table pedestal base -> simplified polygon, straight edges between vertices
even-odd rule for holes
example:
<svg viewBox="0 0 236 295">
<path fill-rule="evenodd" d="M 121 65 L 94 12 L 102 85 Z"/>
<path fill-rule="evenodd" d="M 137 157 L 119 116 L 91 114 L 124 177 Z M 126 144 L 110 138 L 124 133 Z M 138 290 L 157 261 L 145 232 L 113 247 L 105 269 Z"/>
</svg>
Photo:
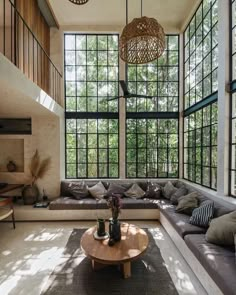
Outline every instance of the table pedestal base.
<svg viewBox="0 0 236 295">
<path fill-rule="evenodd" d="M 130 277 L 131 275 L 131 262 L 126 262 L 121 264 L 120 263 L 120 268 L 122 272 L 123 276 L 125 279 Z M 92 260 L 92 266 L 93 270 L 97 271 L 98 270 L 102 269 L 107 266 L 108 266 L 108 264 L 104 264 L 96 261 L 94 260 Z"/>
</svg>

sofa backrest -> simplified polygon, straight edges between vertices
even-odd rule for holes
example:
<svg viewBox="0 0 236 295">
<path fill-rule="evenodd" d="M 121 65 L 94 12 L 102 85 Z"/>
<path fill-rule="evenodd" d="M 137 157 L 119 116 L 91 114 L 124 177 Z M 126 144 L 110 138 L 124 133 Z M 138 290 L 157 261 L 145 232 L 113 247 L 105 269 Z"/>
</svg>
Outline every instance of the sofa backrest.
<svg viewBox="0 0 236 295">
<path fill-rule="evenodd" d="M 225 214 L 229 213 L 236 210 L 236 205 L 230 203 L 224 200 L 214 196 L 209 193 L 208 193 L 200 188 L 197 188 L 185 182 L 182 182 L 180 179 L 179 182 L 180 182 L 186 186 L 189 192 L 193 192 L 196 191 L 200 193 L 200 197 L 199 197 L 201 202 L 205 200 L 209 199 L 214 201 L 214 206 L 215 208 L 214 213 L 214 217 L 218 217 Z"/>
<path fill-rule="evenodd" d="M 128 189 L 132 186 L 133 183 L 138 183 L 141 188 L 145 191 L 146 191 L 148 181 L 157 183 L 161 185 L 162 186 L 164 186 L 168 180 L 164 179 L 159 179 L 151 180 L 153 179 L 147 180 L 137 179 L 131 180 L 133 179 L 103 179 L 105 180 L 101 180 L 103 184 L 106 189 L 108 189 L 110 183 L 114 183 L 119 184 L 123 186 Z M 89 180 L 85 179 L 87 180 L 65 180 L 61 181 L 61 186 L 60 195 L 63 196 L 72 196 L 69 189 L 69 185 L 72 183 L 77 183 L 83 181 L 89 186 L 87 187 L 91 187 L 98 183 L 100 180 Z M 172 183 L 178 187 L 181 184 L 176 180 L 170 180 Z"/>
</svg>

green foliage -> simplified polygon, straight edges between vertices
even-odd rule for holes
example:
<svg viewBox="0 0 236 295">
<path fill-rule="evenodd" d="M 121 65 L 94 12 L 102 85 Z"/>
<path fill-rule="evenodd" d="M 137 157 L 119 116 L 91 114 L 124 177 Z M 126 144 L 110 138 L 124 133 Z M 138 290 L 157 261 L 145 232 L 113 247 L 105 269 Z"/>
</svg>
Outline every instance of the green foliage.
<svg viewBox="0 0 236 295">
<path fill-rule="evenodd" d="M 184 152 L 184 164 L 185 162 L 184 176 L 185 178 L 198 183 L 212 188 L 216 188 L 217 168 L 217 111 L 218 113 L 217 103 L 214 103 L 196 112 L 185 118 Z"/>
<path fill-rule="evenodd" d="M 185 102 L 185 109 L 191 106 L 218 90 L 217 70 L 218 64 L 218 0 L 203 0 L 199 6 L 194 16 L 186 29 L 184 36 L 185 38 L 185 49 L 184 47 L 185 55 L 185 88 L 184 92 Z"/>
</svg>

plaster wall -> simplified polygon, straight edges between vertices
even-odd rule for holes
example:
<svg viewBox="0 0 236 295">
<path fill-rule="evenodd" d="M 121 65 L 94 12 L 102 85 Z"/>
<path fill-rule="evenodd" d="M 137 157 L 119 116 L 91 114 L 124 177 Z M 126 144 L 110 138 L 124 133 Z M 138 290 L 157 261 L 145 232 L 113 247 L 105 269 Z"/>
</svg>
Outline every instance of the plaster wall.
<svg viewBox="0 0 236 295">
<path fill-rule="evenodd" d="M 1 149 L 0 158 L 0 171 L 2 172 L 6 172 L 8 171 L 7 166 L 10 160 L 11 161 L 16 165 L 16 171 L 19 172 L 23 172 L 24 170 L 24 140 L 22 139 L 0 139 L 0 151 Z"/>
<path fill-rule="evenodd" d="M 37 183 L 41 192 L 44 188 L 46 192 L 50 199 L 59 195 L 60 183 L 60 120 L 58 117 L 46 116 L 32 116 L 32 135 L 0 135 L 0 140 L 4 139 L 5 140 L 22 139 L 24 142 L 24 165 L 25 167 L 24 172 L 0 172 L 0 181 L 10 183 L 20 183 L 25 184 L 29 183 L 30 179 L 29 168 L 30 161 L 37 148 L 41 159 L 48 157 L 52 158 L 51 159 L 51 165 L 49 170 L 43 179 L 39 179 Z M 15 194 L 19 196 L 19 192 L 16 191 Z"/>
</svg>

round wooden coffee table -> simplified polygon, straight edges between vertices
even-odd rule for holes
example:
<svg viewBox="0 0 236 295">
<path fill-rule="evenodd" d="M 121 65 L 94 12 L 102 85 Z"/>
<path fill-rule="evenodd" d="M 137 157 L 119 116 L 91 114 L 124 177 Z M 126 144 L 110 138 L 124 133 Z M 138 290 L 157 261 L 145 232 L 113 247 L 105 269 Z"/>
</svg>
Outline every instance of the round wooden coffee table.
<svg viewBox="0 0 236 295">
<path fill-rule="evenodd" d="M 134 225 L 125 223 L 121 223 L 121 235 L 122 233 L 121 241 L 115 243 L 115 245 L 111 246 L 108 245 L 108 239 L 102 240 L 95 240 L 93 234 L 97 230 L 96 226 L 88 229 L 83 235 L 81 239 L 81 247 L 84 252 L 92 261 L 92 266 L 94 270 L 98 270 L 107 265 L 115 264 L 116 265 L 120 265 L 125 279 L 131 276 L 131 261 L 135 260 L 144 253 L 148 246 L 148 237 L 145 231 L 138 227 Z"/>
</svg>

